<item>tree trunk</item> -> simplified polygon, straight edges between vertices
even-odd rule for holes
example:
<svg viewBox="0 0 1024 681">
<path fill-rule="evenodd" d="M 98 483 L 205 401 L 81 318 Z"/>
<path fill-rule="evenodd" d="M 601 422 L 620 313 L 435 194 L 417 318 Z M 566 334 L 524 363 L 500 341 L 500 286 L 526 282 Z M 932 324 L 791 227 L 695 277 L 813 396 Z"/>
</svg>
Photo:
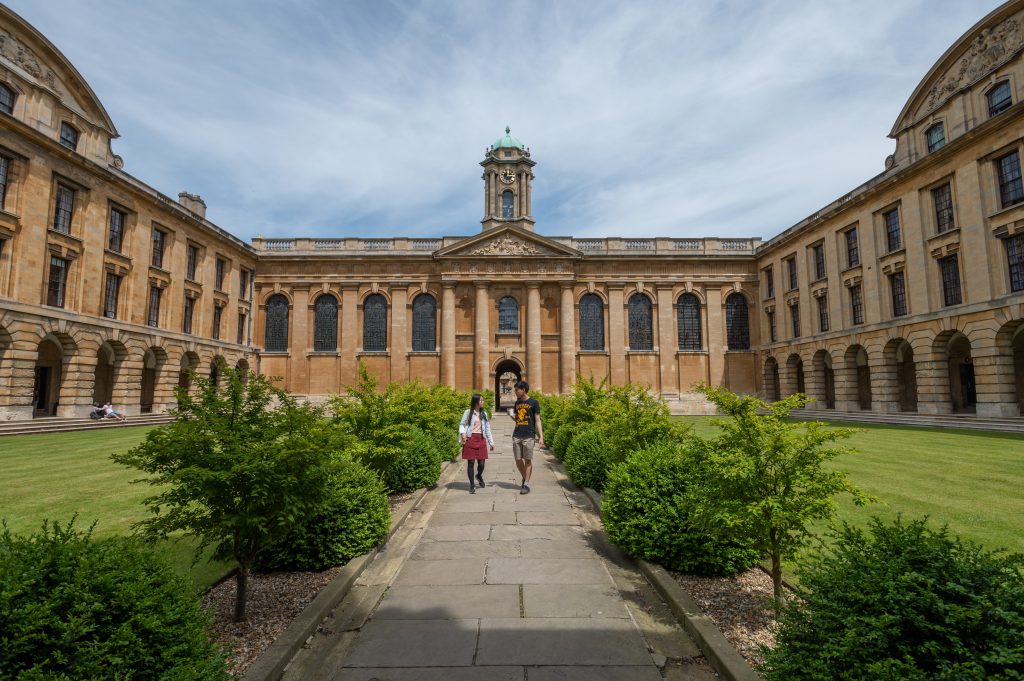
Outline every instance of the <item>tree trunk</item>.
<svg viewBox="0 0 1024 681">
<path fill-rule="evenodd" d="M 234 618 L 236 622 L 241 622 L 246 619 L 247 593 L 249 570 L 248 566 L 243 564 L 239 566 L 236 576 L 236 595 L 235 616 Z"/>
<path fill-rule="evenodd" d="M 773 591 L 776 607 L 777 609 L 781 609 L 784 604 L 784 598 L 782 586 L 782 578 L 781 555 L 773 553 L 771 556 L 772 565 L 771 570 L 771 575 L 773 583 Z"/>
</svg>

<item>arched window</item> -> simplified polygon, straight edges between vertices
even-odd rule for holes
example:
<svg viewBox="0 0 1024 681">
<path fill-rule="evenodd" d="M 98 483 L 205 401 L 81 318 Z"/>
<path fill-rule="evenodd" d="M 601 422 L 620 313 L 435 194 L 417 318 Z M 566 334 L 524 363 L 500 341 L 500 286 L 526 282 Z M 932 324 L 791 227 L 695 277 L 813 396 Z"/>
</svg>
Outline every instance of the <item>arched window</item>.
<svg viewBox="0 0 1024 681">
<path fill-rule="evenodd" d="M 506 296 L 499 301 L 498 308 L 498 333 L 519 333 L 518 304 L 514 297 Z"/>
<path fill-rule="evenodd" d="M 286 352 L 288 348 L 288 327 L 289 305 L 287 298 L 280 294 L 275 294 L 268 299 L 265 308 L 265 332 L 264 347 L 266 352 Z"/>
<path fill-rule="evenodd" d="M 701 305 L 697 296 L 691 293 L 686 293 L 679 297 L 677 304 L 678 350 L 688 351 L 702 351 L 701 312 Z"/>
<path fill-rule="evenodd" d="M 629 299 L 628 310 L 629 350 L 634 351 L 653 350 L 653 341 L 652 308 L 651 300 L 645 295 L 637 293 Z"/>
<path fill-rule="evenodd" d="M 750 350 L 748 307 L 746 299 L 740 293 L 731 293 L 726 300 L 726 312 L 727 342 L 728 350 Z"/>
<path fill-rule="evenodd" d="M 338 324 L 338 301 L 333 295 L 324 293 L 317 298 L 314 305 L 314 352 L 335 352 L 337 348 Z"/>
<path fill-rule="evenodd" d="M 413 317 L 413 331 L 412 348 L 414 352 L 432 352 L 436 350 L 437 305 L 434 296 L 427 294 L 421 294 L 414 299 L 412 307 Z"/>
<path fill-rule="evenodd" d="M 60 133 L 60 144 L 72 150 L 76 150 L 79 137 L 79 133 L 77 129 L 66 122 L 62 122 Z"/>
<path fill-rule="evenodd" d="M 944 146 L 945 142 L 944 123 L 940 121 L 929 127 L 926 131 L 926 136 L 927 148 L 929 153 L 933 152 Z"/>
<path fill-rule="evenodd" d="M 580 349 L 584 351 L 603 351 L 605 347 L 603 301 L 597 294 L 587 293 L 580 299 L 579 308 L 580 342 Z"/>
<path fill-rule="evenodd" d="M 514 194 L 511 190 L 505 190 L 502 195 L 502 218 L 513 218 Z"/>
<path fill-rule="evenodd" d="M 1012 95 L 1009 81 L 1005 80 L 993 87 L 986 95 L 990 116 L 995 116 L 1007 109 L 1012 105 Z"/>
<path fill-rule="evenodd" d="M 13 114 L 14 105 L 16 96 L 14 90 L 5 84 L 0 83 L 0 111 L 9 114 Z"/>
<path fill-rule="evenodd" d="M 387 350 L 387 302 L 384 296 L 380 294 L 372 294 L 365 299 L 363 306 L 363 350 L 369 352 L 382 352 Z"/>
</svg>

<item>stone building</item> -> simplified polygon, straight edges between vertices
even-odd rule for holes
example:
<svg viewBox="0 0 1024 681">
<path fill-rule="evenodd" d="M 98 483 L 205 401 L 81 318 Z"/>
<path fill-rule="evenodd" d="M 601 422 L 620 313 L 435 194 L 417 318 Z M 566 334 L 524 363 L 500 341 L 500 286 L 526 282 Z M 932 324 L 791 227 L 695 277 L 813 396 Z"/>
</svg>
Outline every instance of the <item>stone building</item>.
<svg viewBox="0 0 1024 681">
<path fill-rule="evenodd" d="M 417 379 L 501 393 L 519 376 L 544 392 L 566 391 L 580 376 L 644 384 L 663 396 L 700 409 L 691 387 L 702 381 L 772 397 L 806 391 L 830 409 L 1017 416 L 1024 405 L 1024 189 L 1020 167 L 1024 126 L 1024 0 L 1013 0 L 981 20 L 944 54 L 915 90 L 890 133 L 897 146 L 881 174 L 764 244 L 758 239 L 545 236 L 535 229 L 532 208 L 533 157 L 509 130 L 486 150 L 482 162 L 483 213 L 480 232 L 467 238 L 256 238 L 249 246 L 205 219 L 202 199 L 183 191 L 175 202 L 126 173 L 109 146 L 117 130 L 83 78 L 45 38 L 6 8 L 0 11 L 0 418 L 85 414 L 91 401 L 110 399 L 129 412 L 166 410 L 190 368 L 215 376 L 222 361 L 278 377 L 286 389 L 312 398 L 341 391 L 355 380 L 359 361 L 385 382 Z"/>
</svg>

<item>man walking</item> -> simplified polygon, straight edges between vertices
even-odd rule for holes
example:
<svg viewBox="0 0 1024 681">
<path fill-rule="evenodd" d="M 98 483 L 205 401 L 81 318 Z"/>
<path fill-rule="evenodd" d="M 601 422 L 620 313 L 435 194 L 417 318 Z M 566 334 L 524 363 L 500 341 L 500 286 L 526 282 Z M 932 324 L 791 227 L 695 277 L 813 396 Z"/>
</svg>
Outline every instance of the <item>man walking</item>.
<svg viewBox="0 0 1024 681">
<path fill-rule="evenodd" d="M 517 399 L 513 408 L 512 416 L 515 421 L 515 426 L 512 437 L 513 445 L 513 453 L 516 465 L 523 479 L 520 494 L 526 494 L 530 492 L 529 484 L 532 472 L 532 459 L 535 440 L 543 447 L 544 441 L 542 425 L 540 415 L 540 406 L 538 401 L 528 396 L 529 386 L 526 381 L 520 380 L 515 385 L 515 392 Z"/>
</svg>

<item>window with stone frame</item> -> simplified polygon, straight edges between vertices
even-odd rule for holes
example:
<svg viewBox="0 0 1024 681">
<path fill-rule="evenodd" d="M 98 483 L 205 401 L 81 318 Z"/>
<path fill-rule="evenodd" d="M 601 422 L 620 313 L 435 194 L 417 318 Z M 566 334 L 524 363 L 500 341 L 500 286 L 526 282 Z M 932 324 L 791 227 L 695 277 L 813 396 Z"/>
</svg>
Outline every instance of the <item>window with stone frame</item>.
<svg viewBox="0 0 1024 681">
<path fill-rule="evenodd" d="M 118 307 L 119 293 L 122 277 L 107 271 L 105 281 L 103 314 L 105 318 L 116 319 Z"/>
<path fill-rule="evenodd" d="M 787 271 L 788 280 L 787 281 L 788 286 L 787 291 L 797 290 L 799 284 L 798 279 L 798 273 L 796 257 L 794 256 L 785 260 Z"/>
<path fill-rule="evenodd" d="M 750 349 L 749 313 L 747 300 L 742 294 L 734 292 L 726 298 L 726 315 L 727 347 L 730 351 Z"/>
<path fill-rule="evenodd" d="M 274 294 L 268 298 L 265 307 L 265 321 L 264 348 L 266 352 L 287 352 L 289 345 L 289 301 L 283 294 Z"/>
<path fill-rule="evenodd" d="M 12 116 L 16 99 L 16 94 L 14 90 L 4 83 L 0 83 L 0 111 L 1 111 Z"/>
<path fill-rule="evenodd" d="M 604 307 L 602 298 L 595 293 L 587 293 L 580 298 L 579 309 L 580 347 L 581 351 L 605 351 L 604 314 Z"/>
<path fill-rule="evenodd" d="M 653 351 L 653 324 L 652 303 L 650 298 L 644 294 L 636 293 L 630 297 L 627 305 L 628 313 L 628 327 L 629 351 Z"/>
<path fill-rule="evenodd" d="M 10 169 L 12 160 L 8 156 L 0 155 L 0 210 L 6 209 L 6 198 L 8 190 Z"/>
<path fill-rule="evenodd" d="M 47 294 L 47 305 L 54 307 L 64 308 L 65 303 L 65 299 L 68 276 L 71 261 L 51 255 L 48 279 Z"/>
<path fill-rule="evenodd" d="M 1010 285 L 1010 290 L 1014 292 L 1020 291 L 1024 291 L 1024 233 L 1007 238 L 1004 241 L 1007 251 Z"/>
<path fill-rule="evenodd" d="M 158 268 L 163 268 L 164 256 L 166 241 L 166 233 L 162 230 L 154 228 L 152 232 L 152 244 L 151 265 Z"/>
<path fill-rule="evenodd" d="M 792 337 L 797 338 L 801 337 L 801 324 L 799 306 L 799 302 L 795 301 L 789 304 L 792 327 Z"/>
<path fill-rule="evenodd" d="M 988 107 L 990 117 L 995 116 L 1004 111 L 1012 106 L 1012 95 L 1009 80 L 1004 80 L 996 85 L 988 92 L 986 96 Z"/>
<path fill-rule="evenodd" d="M 221 338 L 222 317 L 223 310 L 222 306 L 215 305 L 213 310 L 212 331 L 212 339 L 217 340 Z"/>
<path fill-rule="evenodd" d="M 316 298 L 314 305 L 314 352 L 336 352 L 338 336 L 338 299 L 330 293 L 324 293 Z"/>
<path fill-rule="evenodd" d="M 413 352 L 436 352 L 437 324 L 437 305 L 435 297 L 430 294 L 422 293 L 414 298 L 412 307 L 413 317 Z"/>
<path fill-rule="evenodd" d="M 927 143 L 927 149 L 929 153 L 936 151 L 945 145 L 946 141 L 944 131 L 944 126 L 943 122 L 938 122 L 928 128 L 925 134 Z"/>
<path fill-rule="evenodd" d="M 246 312 L 239 312 L 237 320 L 237 337 L 236 344 L 243 344 L 245 341 L 247 318 Z"/>
<path fill-rule="evenodd" d="M 195 302 L 196 299 L 188 296 L 184 297 L 183 314 L 183 323 L 182 327 L 183 333 L 192 334 Z"/>
<path fill-rule="evenodd" d="M 860 265 L 859 248 L 859 239 L 857 227 L 852 227 L 844 232 L 846 245 L 847 257 L 847 266 L 850 268 L 855 267 Z"/>
<path fill-rule="evenodd" d="M 162 296 L 162 289 L 154 285 L 150 285 L 149 300 L 147 315 L 147 324 L 152 327 L 159 327 L 160 311 Z"/>
<path fill-rule="evenodd" d="M 1022 177 L 1019 156 L 1018 152 L 1014 151 L 995 160 L 1001 204 L 1001 208 L 1006 208 L 1024 201 L 1024 184 L 1022 184 Z"/>
<path fill-rule="evenodd" d="M 962 294 L 957 254 L 938 259 L 939 270 L 940 268 L 944 305 L 947 306 L 962 304 Z"/>
<path fill-rule="evenodd" d="M 519 329 L 519 308 L 517 300 L 510 296 L 505 296 L 499 300 L 498 307 L 498 333 L 518 333 Z"/>
<path fill-rule="evenodd" d="M 770 342 L 777 342 L 777 331 L 776 318 L 774 310 L 770 310 L 766 312 L 768 324 Z"/>
<path fill-rule="evenodd" d="M 218 257 L 215 261 L 215 290 L 219 291 L 223 291 L 224 282 L 227 263 L 224 259 Z"/>
<path fill-rule="evenodd" d="M 822 295 L 817 298 L 817 302 L 819 322 L 819 331 L 823 333 L 830 331 L 830 325 L 828 305 L 828 299 L 827 295 Z"/>
<path fill-rule="evenodd" d="M 126 213 L 116 208 L 111 207 L 109 216 L 108 239 L 107 249 L 116 253 L 121 253 L 123 247 L 124 231 L 126 219 Z"/>
<path fill-rule="evenodd" d="M 815 281 L 821 280 L 825 278 L 827 274 L 825 256 L 824 243 L 819 243 L 812 246 L 812 252 L 815 276 Z"/>
<path fill-rule="evenodd" d="M 775 297 L 774 280 L 774 274 L 773 267 L 769 266 L 764 269 L 765 283 L 765 299 L 772 299 Z"/>
<path fill-rule="evenodd" d="M 936 229 L 937 233 L 943 233 L 951 230 L 955 228 L 955 221 L 951 190 L 951 185 L 947 183 L 931 190 L 936 218 Z"/>
<path fill-rule="evenodd" d="M 71 234 L 72 221 L 76 194 L 75 190 L 59 182 L 56 186 L 53 227 L 54 231 L 65 234 Z"/>
<path fill-rule="evenodd" d="M 848 288 L 851 306 L 852 325 L 859 325 L 864 323 L 864 311 L 861 285 L 857 284 Z"/>
<path fill-rule="evenodd" d="M 241 268 L 239 272 L 239 281 L 240 285 L 239 290 L 239 298 L 243 300 L 250 300 L 250 273 L 247 269 Z"/>
<path fill-rule="evenodd" d="M 677 309 L 678 344 L 680 351 L 699 351 L 703 349 L 702 340 L 701 304 L 699 298 L 691 293 L 685 293 L 678 298 L 676 305 Z"/>
<path fill-rule="evenodd" d="M 193 244 L 189 243 L 186 248 L 186 279 L 193 281 L 197 281 L 196 277 L 199 257 L 199 247 Z"/>
<path fill-rule="evenodd" d="M 898 209 L 893 209 L 883 213 L 883 220 L 885 228 L 886 243 L 888 252 L 893 252 L 902 248 L 902 239 L 900 222 Z"/>
<path fill-rule="evenodd" d="M 79 139 L 79 131 L 67 122 L 61 122 L 59 143 L 72 151 L 77 150 L 77 146 Z"/>
<path fill-rule="evenodd" d="M 381 294 L 370 294 L 363 303 L 363 351 L 370 352 L 385 352 L 387 348 L 387 331 L 388 309 L 386 298 Z"/>
<path fill-rule="evenodd" d="M 514 195 L 511 190 L 507 190 L 502 193 L 502 218 L 514 218 Z"/>
</svg>

